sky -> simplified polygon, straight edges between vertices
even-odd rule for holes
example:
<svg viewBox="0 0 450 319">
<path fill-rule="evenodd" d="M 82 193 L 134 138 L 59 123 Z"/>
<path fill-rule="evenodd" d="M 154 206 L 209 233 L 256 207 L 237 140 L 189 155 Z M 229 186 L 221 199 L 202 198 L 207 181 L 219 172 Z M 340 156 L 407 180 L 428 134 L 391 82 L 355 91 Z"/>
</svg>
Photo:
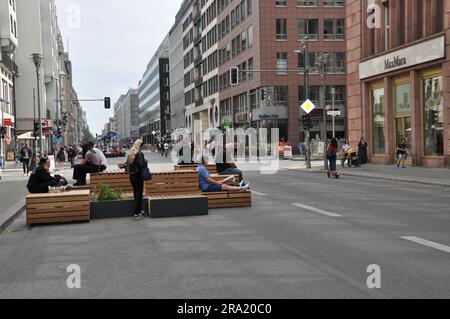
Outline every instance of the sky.
<svg viewBox="0 0 450 319">
<path fill-rule="evenodd" d="M 102 99 L 110 96 L 112 100 L 112 107 L 119 97 L 127 92 L 129 88 L 136 88 L 146 69 L 148 63 L 161 42 L 172 26 L 175 20 L 175 16 L 183 0 L 56 0 L 58 19 L 66 50 L 72 62 L 73 84 L 79 99 Z M 113 110 L 105 110 L 102 102 L 80 102 L 87 114 L 88 124 L 93 134 L 100 134 L 105 124 L 113 114 Z"/>
</svg>

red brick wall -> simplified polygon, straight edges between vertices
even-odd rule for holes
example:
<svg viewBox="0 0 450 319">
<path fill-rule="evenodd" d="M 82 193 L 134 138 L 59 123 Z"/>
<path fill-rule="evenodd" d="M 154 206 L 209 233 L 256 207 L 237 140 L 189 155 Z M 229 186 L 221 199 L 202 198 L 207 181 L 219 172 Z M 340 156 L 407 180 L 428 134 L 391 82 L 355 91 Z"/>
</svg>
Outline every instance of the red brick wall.
<svg viewBox="0 0 450 319">
<path fill-rule="evenodd" d="M 365 21 L 361 21 L 364 15 L 362 9 L 364 4 L 359 0 L 347 0 L 346 13 L 347 55 L 347 76 L 348 114 L 347 112 L 348 130 L 347 135 L 352 145 L 357 145 L 361 136 L 365 134 L 365 129 L 363 125 L 362 102 L 362 87 L 359 80 L 359 64 L 362 57 L 362 39 L 363 25 L 365 25 Z"/>
</svg>

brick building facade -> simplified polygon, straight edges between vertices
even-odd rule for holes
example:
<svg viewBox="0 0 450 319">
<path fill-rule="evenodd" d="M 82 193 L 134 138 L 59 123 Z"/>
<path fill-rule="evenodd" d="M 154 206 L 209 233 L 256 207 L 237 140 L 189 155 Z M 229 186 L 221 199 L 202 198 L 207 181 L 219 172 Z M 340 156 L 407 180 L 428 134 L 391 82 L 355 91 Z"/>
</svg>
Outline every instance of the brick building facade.
<svg viewBox="0 0 450 319">
<path fill-rule="evenodd" d="M 303 49 L 302 39 L 308 35 L 310 56 L 310 99 L 317 103 L 318 108 L 313 115 L 313 137 L 321 135 L 323 98 L 321 81 L 316 65 L 319 56 L 329 52 L 328 74 L 326 78 L 326 105 L 332 104 L 331 90 L 336 89 L 335 102 L 336 109 L 341 110 L 341 117 L 336 120 L 338 133 L 344 138 L 345 132 L 346 91 L 345 58 L 345 13 L 344 2 L 339 0 L 329 1 L 325 0 L 303 1 L 242 0 L 238 1 L 218 0 L 218 45 L 220 108 L 222 127 L 232 126 L 236 127 L 279 128 L 281 138 L 295 145 L 304 139 L 303 129 L 300 125 L 299 107 L 305 99 L 303 70 L 305 63 L 302 53 L 294 52 Z M 236 66 L 241 70 L 240 85 L 230 86 L 229 69 Z M 328 129 L 331 133 L 331 118 L 328 118 Z"/>
<path fill-rule="evenodd" d="M 417 166 L 434 167 L 450 167 L 450 0 L 347 0 L 346 5 L 347 36 L 348 132 L 351 143 L 355 146 L 363 135 L 369 143 L 369 155 L 371 162 L 389 165 L 395 162 L 397 145 L 403 138 L 407 139 L 410 163 Z"/>
</svg>

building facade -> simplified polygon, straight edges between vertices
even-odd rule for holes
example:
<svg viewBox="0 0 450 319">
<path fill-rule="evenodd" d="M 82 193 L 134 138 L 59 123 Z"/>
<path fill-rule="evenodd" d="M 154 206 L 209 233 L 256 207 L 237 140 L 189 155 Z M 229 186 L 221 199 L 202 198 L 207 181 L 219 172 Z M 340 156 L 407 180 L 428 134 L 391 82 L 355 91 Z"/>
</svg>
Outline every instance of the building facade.
<svg viewBox="0 0 450 319">
<path fill-rule="evenodd" d="M 328 1 L 324 0 L 306 1 L 291 1 L 247 0 L 235 1 L 219 0 L 218 4 L 219 72 L 220 104 L 220 122 L 223 127 L 279 128 L 280 138 L 295 144 L 304 140 L 304 133 L 300 123 L 299 107 L 306 99 L 304 92 L 304 67 L 309 64 L 309 99 L 315 103 L 317 108 L 313 113 L 313 122 L 312 137 L 322 138 L 323 116 L 323 105 L 331 106 L 340 111 L 340 116 L 335 119 L 337 137 L 344 137 L 345 133 L 346 90 L 345 45 L 345 12 L 344 1 Z M 325 91 L 317 65 L 320 55 L 328 55 L 325 82 Z M 238 67 L 240 72 L 239 86 L 230 86 L 230 67 Z M 308 36 L 309 60 L 306 64 L 302 41 Z M 328 117 L 328 136 L 331 136 L 332 118 Z"/>
<path fill-rule="evenodd" d="M 123 144 L 127 144 L 131 139 L 135 139 L 139 137 L 139 94 L 137 89 L 130 89 L 127 93 L 121 96 L 115 104 L 114 109 L 114 116 L 116 124 L 116 128 L 119 142 Z"/>
<path fill-rule="evenodd" d="M 0 106 L 1 110 L 0 125 L 5 131 L 0 138 L 0 156 L 7 160 L 12 158 L 7 158 L 9 154 L 13 153 L 17 147 L 14 128 L 16 124 L 15 109 L 15 94 L 14 86 L 16 77 L 18 74 L 18 68 L 15 62 L 15 53 L 18 46 L 17 21 L 17 10 L 15 0 L 0 0 L 0 100 Z"/>
<path fill-rule="evenodd" d="M 17 9 L 18 37 L 24 40 L 17 49 L 16 62 L 20 69 L 20 74 L 16 82 L 17 126 L 19 134 L 25 134 L 33 131 L 35 118 L 48 119 L 54 132 L 59 128 L 65 132 L 62 139 L 56 139 L 50 134 L 46 135 L 45 151 L 51 149 L 53 144 L 62 142 L 71 144 L 80 142 L 77 137 L 83 129 L 78 120 L 82 110 L 72 85 L 71 76 L 71 64 L 68 56 L 64 51 L 63 41 L 60 33 L 54 0 L 33 0 L 25 2 L 20 0 L 16 2 Z M 39 93 L 35 66 L 31 59 L 32 54 L 40 55 L 42 62 L 38 69 L 39 75 Z M 38 108 L 40 103 L 40 115 Z"/>
<path fill-rule="evenodd" d="M 403 138 L 407 140 L 410 161 L 413 165 L 429 167 L 444 167 L 450 164 L 450 1 L 439 0 L 419 1 L 392 0 L 388 1 L 362 1 L 348 0 L 346 7 L 348 41 L 347 45 L 348 67 L 348 93 L 349 97 L 348 114 L 349 138 L 353 144 L 357 144 L 361 136 L 366 137 L 369 144 L 370 160 L 374 163 L 389 165 L 395 163 L 397 146 Z"/>
<path fill-rule="evenodd" d="M 195 0 L 190 2 L 190 6 L 183 21 L 184 77 L 185 97 L 185 117 L 186 127 L 194 133 L 201 128 L 195 128 L 195 123 L 200 123 L 202 130 L 219 126 L 219 119 L 213 115 L 219 113 L 218 59 L 217 16 L 218 0 Z"/>
<path fill-rule="evenodd" d="M 170 80 L 169 57 L 169 36 L 167 35 L 147 66 L 147 69 L 139 83 L 139 132 L 145 143 L 149 144 L 153 144 L 167 137 L 170 132 L 170 117 L 171 113 L 170 106 Z"/>
<path fill-rule="evenodd" d="M 192 0 L 185 0 L 182 4 L 180 9 L 175 19 L 175 23 L 169 34 L 169 53 L 170 75 L 170 96 L 171 120 L 170 125 L 171 131 L 186 127 L 185 114 L 184 73 L 183 46 L 183 21 L 186 19 L 188 11 L 191 5 Z"/>
</svg>

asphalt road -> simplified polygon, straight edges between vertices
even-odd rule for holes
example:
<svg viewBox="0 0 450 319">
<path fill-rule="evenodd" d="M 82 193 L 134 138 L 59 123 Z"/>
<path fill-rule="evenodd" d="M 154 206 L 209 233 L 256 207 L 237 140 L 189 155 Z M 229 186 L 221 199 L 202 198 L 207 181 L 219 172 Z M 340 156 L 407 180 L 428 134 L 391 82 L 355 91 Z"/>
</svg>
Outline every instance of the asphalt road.
<svg viewBox="0 0 450 319">
<path fill-rule="evenodd" d="M 254 191 L 253 207 L 249 209 L 211 210 L 208 217 L 132 221 L 127 219 L 94 221 L 89 224 L 80 224 L 26 228 L 23 215 L 0 236 L 0 298 L 450 298 L 450 214 L 449 210 L 450 198 L 448 188 L 346 177 L 339 180 L 328 180 L 324 174 L 282 170 L 278 175 L 263 176 L 253 171 L 247 175 Z M 68 289 L 66 267 L 74 263 L 81 267 L 81 289 Z M 368 289 L 367 282 L 369 265 L 378 265 L 381 270 L 381 289 Z"/>
</svg>

